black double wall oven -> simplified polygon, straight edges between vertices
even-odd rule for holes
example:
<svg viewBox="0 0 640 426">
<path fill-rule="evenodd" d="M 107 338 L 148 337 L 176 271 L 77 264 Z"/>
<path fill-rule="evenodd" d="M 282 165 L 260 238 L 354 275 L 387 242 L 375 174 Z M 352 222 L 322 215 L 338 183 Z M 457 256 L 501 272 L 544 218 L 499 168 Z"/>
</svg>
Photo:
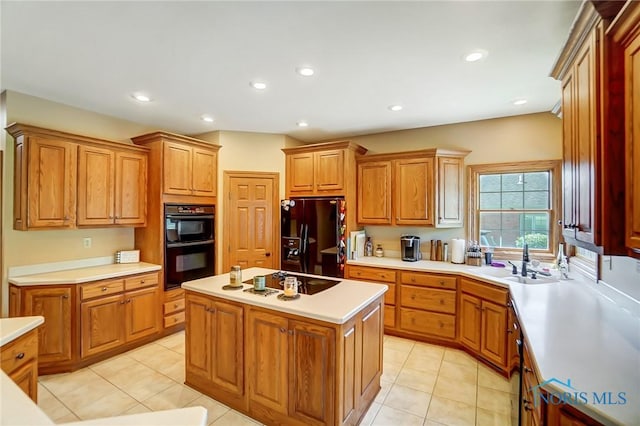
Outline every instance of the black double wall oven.
<svg viewBox="0 0 640 426">
<path fill-rule="evenodd" d="M 179 288 L 182 282 L 214 275 L 215 266 L 214 239 L 215 208 L 211 205 L 183 205 L 165 204 L 165 290 Z"/>
</svg>

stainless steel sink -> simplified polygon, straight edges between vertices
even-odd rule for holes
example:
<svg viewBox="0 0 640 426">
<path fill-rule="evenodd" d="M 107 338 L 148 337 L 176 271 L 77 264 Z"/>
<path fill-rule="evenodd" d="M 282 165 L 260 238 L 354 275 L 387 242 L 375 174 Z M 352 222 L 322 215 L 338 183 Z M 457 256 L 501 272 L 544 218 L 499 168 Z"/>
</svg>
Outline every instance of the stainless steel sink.
<svg viewBox="0 0 640 426">
<path fill-rule="evenodd" d="M 513 275 L 505 279 L 506 280 L 522 284 L 547 284 L 560 282 L 557 278 L 552 277 L 538 276 L 535 279 L 530 277 L 524 277 L 517 275 Z"/>
</svg>

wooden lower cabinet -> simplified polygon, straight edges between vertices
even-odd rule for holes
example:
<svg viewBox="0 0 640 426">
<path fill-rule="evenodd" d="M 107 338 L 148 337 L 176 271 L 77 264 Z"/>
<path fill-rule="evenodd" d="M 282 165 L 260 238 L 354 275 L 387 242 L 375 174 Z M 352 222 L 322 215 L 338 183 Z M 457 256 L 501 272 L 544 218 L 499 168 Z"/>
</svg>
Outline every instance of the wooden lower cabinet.
<svg viewBox="0 0 640 426">
<path fill-rule="evenodd" d="M 214 398 L 267 424 L 308 425 L 355 425 L 362 417 L 380 389 L 380 378 L 382 371 L 383 306 L 381 298 L 370 304 L 346 323 L 341 325 L 323 322 L 249 305 L 241 305 L 214 297 L 186 291 L 186 383 Z"/>
<path fill-rule="evenodd" d="M 68 372 L 147 342 L 160 335 L 162 315 L 160 308 L 158 273 L 154 272 L 113 279 L 70 285 L 10 286 L 10 317 L 41 315 L 46 320 L 38 329 L 38 370 L 40 374 Z"/>
<path fill-rule="evenodd" d="M 459 327 L 460 343 L 474 352 L 479 356 L 504 371 L 509 370 L 508 341 L 508 290 L 462 277 L 459 307 L 460 316 Z"/>
<path fill-rule="evenodd" d="M 165 329 L 171 329 L 169 332 L 183 328 L 185 320 L 185 305 L 184 290 L 180 288 L 180 289 L 169 290 L 164 292 L 163 317 L 163 325 Z"/>
<path fill-rule="evenodd" d="M 345 273 L 345 277 L 351 279 L 381 283 L 386 284 L 389 288 L 384 297 L 384 325 L 385 331 L 392 331 L 397 328 L 396 315 L 396 297 L 397 287 L 396 282 L 397 278 L 396 271 L 389 269 L 370 267 L 347 265 Z"/>
<path fill-rule="evenodd" d="M 38 354 L 38 329 L 33 330 L 6 344 L 0 348 L 0 367 L 33 401 L 37 403 Z"/>
</svg>

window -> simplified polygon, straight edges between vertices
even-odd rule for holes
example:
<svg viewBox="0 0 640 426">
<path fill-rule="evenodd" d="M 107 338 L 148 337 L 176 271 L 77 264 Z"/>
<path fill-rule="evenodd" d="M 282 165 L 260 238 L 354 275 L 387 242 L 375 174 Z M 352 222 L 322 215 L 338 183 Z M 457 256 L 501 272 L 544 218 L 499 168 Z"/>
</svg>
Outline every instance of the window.
<svg viewBox="0 0 640 426">
<path fill-rule="evenodd" d="M 559 234 L 556 224 L 560 205 L 560 161 L 536 161 L 532 162 L 481 165 L 469 166 L 468 170 L 470 198 L 469 207 L 469 239 L 477 241 L 484 247 L 493 247 L 498 256 L 509 258 L 520 256 L 523 244 L 528 243 L 529 249 L 541 259 L 551 260 L 557 250 Z"/>
</svg>

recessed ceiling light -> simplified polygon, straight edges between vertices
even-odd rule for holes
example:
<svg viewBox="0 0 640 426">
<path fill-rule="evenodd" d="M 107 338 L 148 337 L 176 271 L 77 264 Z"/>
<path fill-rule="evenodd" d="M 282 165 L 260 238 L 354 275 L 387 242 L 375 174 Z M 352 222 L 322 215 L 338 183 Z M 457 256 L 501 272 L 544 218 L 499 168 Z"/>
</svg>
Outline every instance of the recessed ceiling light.
<svg viewBox="0 0 640 426">
<path fill-rule="evenodd" d="M 132 96 L 135 99 L 140 102 L 150 102 L 151 100 L 151 99 L 148 95 L 141 93 L 133 93 Z"/>
<path fill-rule="evenodd" d="M 202 115 L 201 118 L 201 120 L 205 121 L 210 123 L 214 121 L 214 118 L 208 115 Z"/>
<path fill-rule="evenodd" d="M 389 110 L 394 111 L 401 111 L 403 108 L 403 106 L 399 105 L 392 105 L 388 107 Z"/>
<path fill-rule="evenodd" d="M 513 104 L 517 106 L 526 104 L 527 102 L 527 100 L 525 99 L 520 99 L 513 102 Z"/>
<path fill-rule="evenodd" d="M 263 82 L 259 82 L 255 81 L 250 83 L 252 87 L 258 90 L 262 90 L 266 89 L 267 85 Z"/>
<path fill-rule="evenodd" d="M 310 125 L 305 121 L 299 121 L 298 123 L 297 121 L 297 126 L 300 127 L 307 127 Z"/>
<path fill-rule="evenodd" d="M 487 51 L 479 49 L 469 53 L 468 54 L 464 56 L 464 60 L 468 62 L 475 62 L 480 60 L 486 57 L 488 53 Z"/>
<path fill-rule="evenodd" d="M 314 75 L 314 71 L 312 68 L 308 67 L 299 67 L 301 68 L 297 68 L 298 75 L 299 74 L 303 76 L 310 76 Z"/>
</svg>

